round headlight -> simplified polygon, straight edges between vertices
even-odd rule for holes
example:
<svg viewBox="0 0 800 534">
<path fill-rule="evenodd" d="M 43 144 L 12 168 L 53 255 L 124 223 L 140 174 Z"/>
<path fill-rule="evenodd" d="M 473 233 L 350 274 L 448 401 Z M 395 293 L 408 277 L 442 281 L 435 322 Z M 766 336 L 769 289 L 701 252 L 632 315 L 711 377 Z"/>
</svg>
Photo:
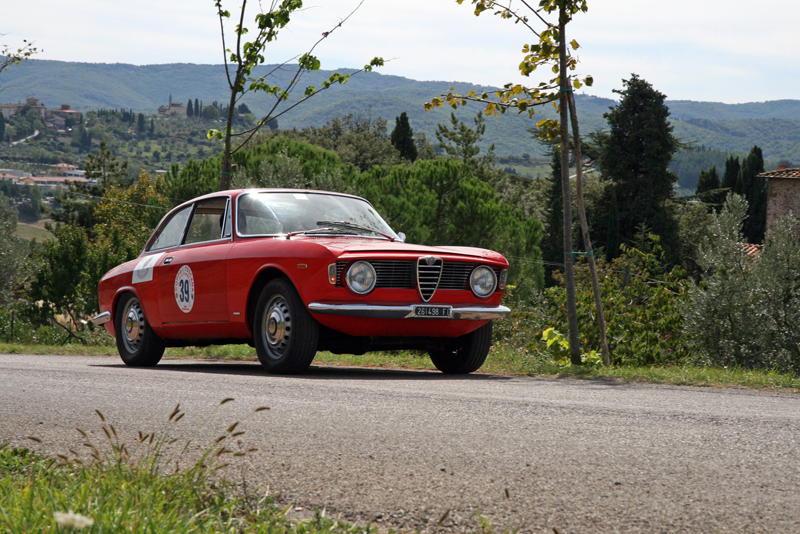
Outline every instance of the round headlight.
<svg viewBox="0 0 800 534">
<path fill-rule="evenodd" d="M 470 283 L 470 287 L 474 295 L 480 298 L 484 298 L 489 296 L 495 291 L 496 285 L 496 276 L 493 270 L 486 266 L 479 266 L 472 271 L 469 281 Z"/>
<path fill-rule="evenodd" d="M 357 261 L 348 270 L 346 276 L 346 281 L 349 288 L 354 292 L 358 294 L 364 294 L 368 293 L 374 288 L 376 281 L 376 274 L 374 268 L 370 263 L 363 261 Z"/>
</svg>

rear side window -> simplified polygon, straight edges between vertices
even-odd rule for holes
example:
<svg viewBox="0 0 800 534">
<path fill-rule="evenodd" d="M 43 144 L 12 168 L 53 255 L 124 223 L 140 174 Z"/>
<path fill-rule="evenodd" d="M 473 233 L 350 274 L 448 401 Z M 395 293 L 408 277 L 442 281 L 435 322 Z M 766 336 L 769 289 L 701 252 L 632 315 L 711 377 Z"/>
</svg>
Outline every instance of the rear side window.
<svg viewBox="0 0 800 534">
<path fill-rule="evenodd" d="M 227 197 L 216 198 L 198 201 L 187 232 L 185 243 L 189 244 L 217 240 L 222 238 L 225 229 Z"/>
<path fill-rule="evenodd" d="M 191 212 L 192 206 L 190 205 L 175 213 L 165 225 L 160 230 L 148 250 L 153 251 L 173 247 L 180 245 L 183 236 L 187 221 Z"/>
</svg>

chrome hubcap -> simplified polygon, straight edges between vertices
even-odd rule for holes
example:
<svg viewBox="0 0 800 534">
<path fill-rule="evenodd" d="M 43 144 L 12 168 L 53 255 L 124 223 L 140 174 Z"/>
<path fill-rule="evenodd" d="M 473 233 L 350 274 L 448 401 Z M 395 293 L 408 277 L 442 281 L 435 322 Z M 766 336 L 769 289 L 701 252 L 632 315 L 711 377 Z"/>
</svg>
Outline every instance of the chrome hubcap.
<svg viewBox="0 0 800 534">
<path fill-rule="evenodd" d="M 143 311 L 140 303 L 137 299 L 133 299 L 127 304 L 124 319 L 124 339 L 128 348 L 131 352 L 135 352 L 141 343 L 144 335 L 145 327 L 145 320 Z"/>
<path fill-rule="evenodd" d="M 291 316 L 288 304 L 281 295 L 274 295 L 267 304 L 264 314 L 264 336 L 269 352 L 270 356 L 276 359 L 282 357 L 288 347 L 289 342 L 291 338 Z"/>
</svg>

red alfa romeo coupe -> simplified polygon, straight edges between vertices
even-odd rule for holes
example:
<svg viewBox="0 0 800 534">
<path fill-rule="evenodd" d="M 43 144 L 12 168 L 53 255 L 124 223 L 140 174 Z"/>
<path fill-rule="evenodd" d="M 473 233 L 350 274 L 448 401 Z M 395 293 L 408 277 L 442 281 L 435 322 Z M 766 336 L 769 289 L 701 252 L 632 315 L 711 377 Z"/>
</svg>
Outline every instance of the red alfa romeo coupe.
<svg viewBox="0 0 800 534">
<path fill-rule="evenodd" d="M 115 339 L 122 360 L 129 366 L 153 366 L 159 362 L 166 346 L 248 343 L 255 346 L 260 362 L 269 373 L 296 374 L 308 369 L 317 351 L 360 354 L 368 351 L 410 349 L 427 351 L 436 367 L 444 373 L 469 373 L 481 368 L 490 349 L 493 319 L 504 317 L 510 310 L 500 304 L 505 288 L 509 264 L 502 255 L 488 250 L 465 247 L 432 247 L 404 243 L 404 236 L 393 231 L 368 201 L 352 195 L 306 190 L 252 189 L 212 193 L 182 204 L 165 216 L 138 257 L 107 272 L 99 283 L 100 314 L 93 318 L 94 324 L 103 325 Z"/>
</svg>

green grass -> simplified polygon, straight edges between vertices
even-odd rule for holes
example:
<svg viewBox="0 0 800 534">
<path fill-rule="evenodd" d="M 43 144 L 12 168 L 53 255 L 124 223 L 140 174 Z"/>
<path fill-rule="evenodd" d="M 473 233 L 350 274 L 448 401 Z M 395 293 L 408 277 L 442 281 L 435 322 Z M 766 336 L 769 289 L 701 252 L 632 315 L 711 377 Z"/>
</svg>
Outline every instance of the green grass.
<svg viewBox="0 0 800 534">
<path fill-rule="evenodd" d="M 16 235 L 21 238 L 28 241 L 35 239 L 39 242 L 44 241 L 52 237 L 51 233 L 43 228 L 28 224 L 18 223 L 16 229 Z"/>
<path fill-rule="evenodd" d="M 541 376 L 620 381 L 707 387 L 729 387 L 763 389 L 777 389 L 800 394 L 800 378 L 790 373 L 736 368 L 723 368 L 703 367 L 689 364 L 646 367 L 622 366 L 596 366 L 569 367 L 554 361 L 543 351 L 527 352 L 504 348 L 495 348 L 490 354 L 480 373 L 514 376 Z M 318 365 L 370 367 L 392 369 L 435 370 L 427 354 L 410 351 L 399 351 L 389 353 L 375 352 L 358 355 L 337 355 L 327 352 L 319 352 L 313 362 Z M 223 346 L 172 348 L 166 349 L 165 358 L 185 358 L 242 361 L 257 361 L 255 350 L 247 345 L 225 345 Z M 116 348 L 109 346 L 85 346 L 74 344 L 58 346 L 8 344 L 0 343 L 0 354 L 37 354 L 117 356 Z"/>
<path fill-rule="evenodd" d="M 377 531 L 369 525 L 359 527 L 337 522 L 318 512 L 314 518 L 302 521 L 288 517 L 291 507 L 279 509 L 270 496 L 256 489 L 244 490 L 226 480 L 225 475 L 230 462 L 235 467 L 240 458 L 257 450 L 244 443 L 238 423 L 230 426 L 214 439 L 216 435 L 207 436 L 209 445 L 199 453 L 193 453 L 192 442 L 178 443 L 170 437 L 170 429 L 181 421 L 183 414 L 177 406 L 160 432 L 140 433 L 133 443 L 125 445 L 98 411 L 106 441 L 99 444 L 92 443 L 87 433 L 79 429 L 75 446 L 68 455 L 45 456 L 23 449 L 0 445 L 0 532 L 66 533 L 81 530 L 96 533 L 176 532 L 189 533 L 308 533 L 371 533 Z M 258 408 L 253 412 L 262 412 L 266 408 Z M 219 406 L 232 400 L 224 399 Z M 84 524 L 75 526 L 76 519 Z"/>
</svg>

